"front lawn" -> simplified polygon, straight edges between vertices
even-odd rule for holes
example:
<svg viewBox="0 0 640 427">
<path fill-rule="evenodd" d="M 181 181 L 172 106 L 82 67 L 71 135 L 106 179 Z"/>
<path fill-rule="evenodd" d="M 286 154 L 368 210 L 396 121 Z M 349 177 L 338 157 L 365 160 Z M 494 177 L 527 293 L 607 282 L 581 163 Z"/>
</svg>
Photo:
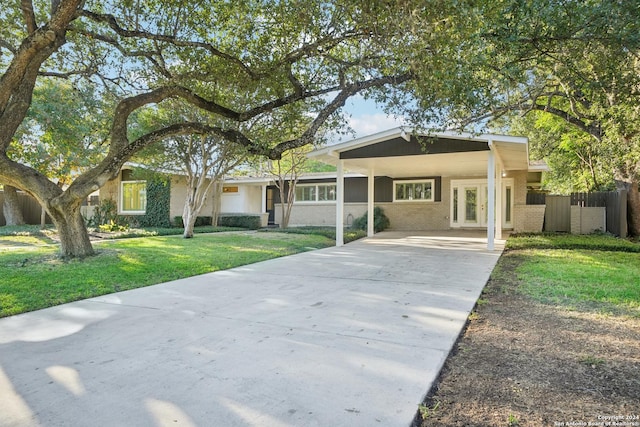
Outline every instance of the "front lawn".
<svg viewBox="0 0 640 427">
<path fill-rule="evenodd" d="M 510 238 L 507 245 L 508 255 L 520 258 L 519 266 L 515 270 L 520 284 L 520 291 L 540 302 L 571 308 L 589 309 L 601 312 L 624 313 L 640 317 L 640 244 L 606 235 L 559 235 L 518 236 Z"/>
<path fill-rule="evenodd" d="M 0 250 L 0 317 L 8 316 L 90 297 L 151 285 L 204 273 L 221 270 L 309 250 L 331 246 L 335 243 L 327 237 L 313 234 L 302 235 L 296 234 L 244 232 L 243 233 L 199 235 L 192 239 L 183 239 L 177 236 L 165 237 L 152 237 L 107 241 L 95 245 L 98 255 L 87 259 L 65 261 L 58 258 L 58 247 L 54 245 L 29 247 L 14 247 Z"/>
</svg>

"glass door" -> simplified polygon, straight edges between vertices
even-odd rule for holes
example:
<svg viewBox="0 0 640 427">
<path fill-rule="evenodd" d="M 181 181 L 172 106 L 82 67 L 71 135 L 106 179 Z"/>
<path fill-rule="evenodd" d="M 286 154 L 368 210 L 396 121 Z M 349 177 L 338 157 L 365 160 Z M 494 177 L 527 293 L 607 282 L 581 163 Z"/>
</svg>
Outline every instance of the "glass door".
<svg viewBox="0 0 640 427">
<path fill-rule="evenodd" d="M 488 186 L 486 180 L 451 180 L 451 208 L 450 225 L 453 227 L 487 227 L 488 219 Z M 502 191 L 496 193 L 496 197 L 500 195 L 502 203 L 502 224 L 503 228 L 512 228 L 513 194 L 513 179 L 503 179 Z"/>
<path fill-rule="evenodd" d="M 473 186 L 464 186 L 462 191 L 464 196 L 461 199 L 462 204 L 461 211 L 464 215 L 463 225 L 468 226 L 476 226 L 480 225 L 482 215 L 482 207 L 480 186 L 475 185 Z"/>
</svg>

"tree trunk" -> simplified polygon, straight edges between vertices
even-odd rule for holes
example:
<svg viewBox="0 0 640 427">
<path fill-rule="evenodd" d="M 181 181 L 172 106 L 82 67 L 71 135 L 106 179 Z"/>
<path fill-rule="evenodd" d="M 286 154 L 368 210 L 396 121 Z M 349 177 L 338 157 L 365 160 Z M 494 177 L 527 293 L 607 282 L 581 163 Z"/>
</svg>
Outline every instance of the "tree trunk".
<svg viewBox="0 0 640 427">
<path fill-rule="evenodd" d="M 223 188 L 223 184 L 222 180 L 216 180 L 212 187 L 212 221 L 211 226 L 218 226 L 218 220 L 221 208 L 221 199 Z"/>
<path fill-rule="evenodd" d="M 45 208 L 41 206 L 40 226 L 41 229 L 45 229 L 46 227 L 46 212 Z"/>
<path fill-rule="evenodd" d="M 3 211 L 7 226 L 23 225 L 25 222 L 22 212 L 19 205 L 19 201 L 16 187 L 4 185 L 4 192 Z"/>
<path fill-rule="evenodd" d="M 195 223 L 197 219 L 197 215 L 192 208 L 189 203 L 186 203 L 183 210 L 183 221 L 184 227 L 183 238 L 192 238 L 194 234 L 194 229 Z"/>
<path fill-rule="evenodd" d="M 291 204 L 289 199 L 286 195 L 284 189 L 284 183 L 281 183 L 279 187 L 280 193 L 281 214 L 281 218 L 279 226 L 283 229 L 287 229 L 290 217 Z"/>
<path fill-rule="evenodd" d="M 90 241 L 88 232 L 83 217 L 82 217 L 80 204 L 75 207 L 66 207 L 50 208 L 48 211 L 57 229 L 60 240 L 60 253 L 63 258 L 80 257 L 80 258 L 94 255 L 95 253 Z"/>
<path fill-rule="evenodd" d="M 629 233 L 633 236 L 640 236 L 640 199 L 639 184 L 637 180 L 633 180 L 627 187 L 628 193 L 628 227 Z"/>
</svg>

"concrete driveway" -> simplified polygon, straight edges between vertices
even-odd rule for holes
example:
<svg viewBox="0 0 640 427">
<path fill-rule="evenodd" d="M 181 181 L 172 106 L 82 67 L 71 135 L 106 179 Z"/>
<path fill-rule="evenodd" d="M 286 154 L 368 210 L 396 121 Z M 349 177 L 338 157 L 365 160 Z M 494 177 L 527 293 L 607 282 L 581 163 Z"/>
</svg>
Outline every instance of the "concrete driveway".
<svg viewBox="0 0 640 427">
<path fill-rule="evenodd" d="M 0 320 L 0 426 L 409 426 L 425 393 L 430 388 L 482 290 L 501 251 L 486 251 L 486 240 L 475 234 L 447 236 L 388 232 L 338 248 L 329 248 L 154 286 L 91 299 Z"/>
</svg>

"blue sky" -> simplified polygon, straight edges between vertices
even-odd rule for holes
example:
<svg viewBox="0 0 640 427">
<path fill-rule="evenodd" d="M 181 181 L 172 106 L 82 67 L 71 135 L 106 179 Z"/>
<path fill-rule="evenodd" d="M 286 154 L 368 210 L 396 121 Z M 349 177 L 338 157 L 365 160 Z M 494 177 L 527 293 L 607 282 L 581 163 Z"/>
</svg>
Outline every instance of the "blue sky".
<svg viewBox="0 0 640 427">
<path fill-rule="evenodd" d="M 403 125 L 402 119 L 387 115 L 383 110 L 382 107 L 377 105 L 372 101 L 365 100 L 360 96 L 354 96 L 347 101 L 342 112 L 349 116 L 347 120 L 352 129 L 354 130 L 357 138 Z M 352 139 L 352 135 L 341 135 L 333 139 L 331 143 L 335 143 Z"/>
</svg>

